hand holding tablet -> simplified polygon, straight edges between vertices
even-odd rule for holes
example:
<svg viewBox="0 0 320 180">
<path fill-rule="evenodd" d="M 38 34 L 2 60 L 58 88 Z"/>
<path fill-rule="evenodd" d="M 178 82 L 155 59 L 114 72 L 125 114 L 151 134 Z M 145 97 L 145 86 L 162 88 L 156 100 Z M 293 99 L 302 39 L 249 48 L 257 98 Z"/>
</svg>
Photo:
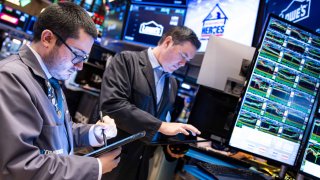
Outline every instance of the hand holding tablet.
<svg viewBox="0 0 320 180">
<path fill-rule="evenodd" d="M 126 144 L 139 139 L 145 136 L 145 131 L 144 131 L 137 133 L 128 137 L 118 141 L 114 143 L 107 146 L 105 146 L 99 149 L 84 155 L 86 157 L 98 157 L 103 154 L 110 151 L 122 146 Z"/>
<path fill-rule="evenodd" d="M 102 166 L 102 172 L 103 174 L 111 171 L 116 167 L 117 167 L 121 159 L 120 157 L 121 151 L 121 147 L 119 147 L 115 149 L 100 155 L 97 159 L 99 160 Z"/>
</svg>

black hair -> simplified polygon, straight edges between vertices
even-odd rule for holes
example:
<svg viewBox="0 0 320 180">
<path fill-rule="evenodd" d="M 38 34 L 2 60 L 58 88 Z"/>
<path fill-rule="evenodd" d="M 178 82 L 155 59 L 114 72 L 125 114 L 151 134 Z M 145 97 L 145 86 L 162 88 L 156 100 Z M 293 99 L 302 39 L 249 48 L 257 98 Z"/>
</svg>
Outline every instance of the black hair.
<svg viewBox="0 0 320 180">
<path fill-rule="evenodd" d="M 187 41 L 194 45 L 197 48 L 195 49 L 199 49 L 201 45 L 201 43 L 198 38 L 196 34 L 189 28 L 184 26 L 175 26 L 165 33 L 159 41 L 158 44 L 159 45 L 163 43 L 166 37 L 171 36 L 173 41 L 175 45 L 180 44 L 181 44 Z"/>
<path fill-rule="evenodd" d="M 47 29 L 50 30 L 59 35 L 65 40 L 69 38 L 73 38 L 77 39 L 79 36 L 79 31 L 82 27 L 83 30 L 94 38 L 98 37 L 97 36 L 97 31 L 95 25 L 93 21 L 85 10 L 81 7 L 71 2 L 62 2 L 50 5 L 42 12 L 40 14 L 38 18 L 33 27 L 34 35 L 33 41 L 37 42 L 40 41 L 42 32 Z M 57 41 L 57 45 L 61 45 L 61 41 Z"/>
</svg>

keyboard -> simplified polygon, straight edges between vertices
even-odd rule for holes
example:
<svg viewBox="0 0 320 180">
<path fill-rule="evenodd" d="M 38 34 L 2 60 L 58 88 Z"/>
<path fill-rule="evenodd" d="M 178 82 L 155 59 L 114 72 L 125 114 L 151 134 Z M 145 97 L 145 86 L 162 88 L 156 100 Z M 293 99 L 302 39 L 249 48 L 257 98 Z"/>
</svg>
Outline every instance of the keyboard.
<svg viewBox="0 0 320 180">
<path fill-rule="evenodd" d="M 264 180 L 269 179 L 269 178 L 261 173 L 252 171 L 253 170 L 245 169 L 233 168 L 225 166 L 216 165 L 205 162 L 199 161 L 200 162 L 196 162 L 197 167 L 201 169 L 212 176 L 214 180 L 215 179 L 222 180 L 237 179 L 242 180 L 240 179 L 247 180 Z"/>
</svg>

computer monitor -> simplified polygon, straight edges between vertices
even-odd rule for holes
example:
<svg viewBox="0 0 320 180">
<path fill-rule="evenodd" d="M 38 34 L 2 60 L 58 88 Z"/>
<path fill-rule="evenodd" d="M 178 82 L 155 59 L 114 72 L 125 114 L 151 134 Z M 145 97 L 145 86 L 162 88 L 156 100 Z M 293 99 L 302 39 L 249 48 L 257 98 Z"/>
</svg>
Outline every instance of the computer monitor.
<svg viewBox="0 0 320 180">
<path fill-rule="evenodd" d="M 320 105 L 318 100 L 318 109 L 314 116 L 313 121 L 309 135 L 306 140 L 305 147 L 301 154 L 301 157 L 299 158 L 298 169 L 301 174 L 303 174 L 308 177 L 320 179 L 320 173 L 319 175 L 320 169 L 320 161 L 319 157 L 320 153 Z"/>
<path fill-rule="evenodd" d="M 33 28 L 35 21 L 36 23 L 37 17 L 35 16 L 30 16 L 28 22 L 28 23 L 24 31 L 28 34 L 33 35 Z"/>
<path fill-rule="evenodd" d="M 236 96 L 240 96 L 243 86 L 243 84 L 246 78 L 246 73 L 250 66 L 255 50 L 255 48 L 245 45 L 239 43 L 234 41 L 212 35 L 209 40 L 208 43 L 201 66 L 197 81 L 198 84 L 210 87 L 224 92 Z"/>
<path fill-rule="evenodd" d="M 103 3 L 105 2 L 102 0 L 95 0 L 93 5 L 92 8 L 92 12 L 98 12 L 103 8 L 104 8 L 105 5 Z"/>
<path fill-rule="evenodd" d="M 238 107 L 231 136 L 229 143 L 230 146 L 246 151 L 273 161 L 292 166 L 296 164 L 297 156 L 302 147 L 309 126 L 314 112 L 320 81 L 320 36 L 298 25 L 280 18 L 274 15 L 270 15 L 266 22 L 265 29 L 263 33 L 263 37 L 254 59 L 252 68 Z"/>
<path fill-rule="evenodd" d="M 187 12 L 185 21 L 184 25 L 192 29 L 196 33 L 199 38 L 201 42 L 201 46 L 199 52 L 205 52 L 209 37 L 212 35 L 220 36 L 251 47 L 253 38 L 259 6 L 259 0 L 226 1 L 214 0 L 189 0 L 187 7 Z"/>
<path fill-rule="evenodd" d="M 186 10 L 182 8 L 172 7 L 166 7 L 146 5 L 136 4 L 131 4 L 128 14 L 128 16 L 124 32 L 123 40 L 148 45 L 152 46 L 156 46 L 161 37 L 165 33 L 171 28 L 175 26 L 179 26 L 183 25 Z"/>
<path fill-rule="evenodd" d="M 230 127 L 232 126 L 232 122 L 235 109 L 238 101 L 237 97 L 230 95 L 218 90 L 208 87 L 200 85 L 197 93 L 189 116 L 188 123 L 193 125 L 201 131 L 200 137 L 224 144 L 228 142 L 229 134 Z"/>
<path fill-rule="evenodd" d="M 117 1 L 117 3 L 115 3 L 116 1 L 111 2 L 108 4 L 110 7 L 110 9 L 106 12 L 104 24 L 105 29 L 104 27 L 102 38 L 105 38 L 109 40 L 120 40 L 122 37 L 123 24 L 125 19 L 125 16 L 127 8 L 127 1 L 125 0 L 121 1 Z"/>
<path fill-rule="evenodd" d="M 300 171 L 301 172 L 307 176 L 310 176 L 316 178 L 320 178 L 320 158 L 319 160 L 320 152 L 320 119 L 319 114 L 315 119 L 313 123 L 312 130 L 306 144 L 306 148 L 303 153 L 303 158 L 299 169 Z"/>
<path fill-rule="evenodd" d="M 27 25 L 30 15 L 26 13 L 24 13 L 11 7 L 0 4 L 0 23 L 2 23 L 9 26 L 21 31 L 24 31 Z"/>
<path fill-rule="evenodd" d="M 84 9 L 91 12 L 91 9 L 93 4 L 93 0 L 84 0 L 83 7 Z"/>
</svg>

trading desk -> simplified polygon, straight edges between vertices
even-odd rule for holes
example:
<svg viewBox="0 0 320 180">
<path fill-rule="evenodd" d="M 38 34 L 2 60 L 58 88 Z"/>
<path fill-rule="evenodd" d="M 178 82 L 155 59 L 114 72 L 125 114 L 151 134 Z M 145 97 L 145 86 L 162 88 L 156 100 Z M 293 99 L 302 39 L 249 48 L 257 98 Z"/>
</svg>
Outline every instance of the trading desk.
<svg viewBox="0 0 320 180">
<path fill-rule="evenodd" d="M 190 163 L 184 165 L 183 169 L 190 174 L 197 178 L 202 179 L 248 179 L 273 179 L 271 175 L 266 175 L 267 172 L 262 173 L 253 169 L 257 169 L 261 170 L 261 167 L 253 167 L 252 163 L 248 163 L 248 162 L 236 159 L 226 155 L 210 151 L 210 152 L 206 150 L 195 147 L 192 146 L 186 154 L 186 156 L 191 157 Z M 216 168 L 219 167 L 220 173 L 215 174 L 204 169 L 202 165 L 213 166 Z M 223 175 L 224 172 L 229 175 Z M 279 169 L 271 169 L 276 171 Z M 234 172 L 230 172 L 230 170 L 234 170 Z"/>
</svg>

